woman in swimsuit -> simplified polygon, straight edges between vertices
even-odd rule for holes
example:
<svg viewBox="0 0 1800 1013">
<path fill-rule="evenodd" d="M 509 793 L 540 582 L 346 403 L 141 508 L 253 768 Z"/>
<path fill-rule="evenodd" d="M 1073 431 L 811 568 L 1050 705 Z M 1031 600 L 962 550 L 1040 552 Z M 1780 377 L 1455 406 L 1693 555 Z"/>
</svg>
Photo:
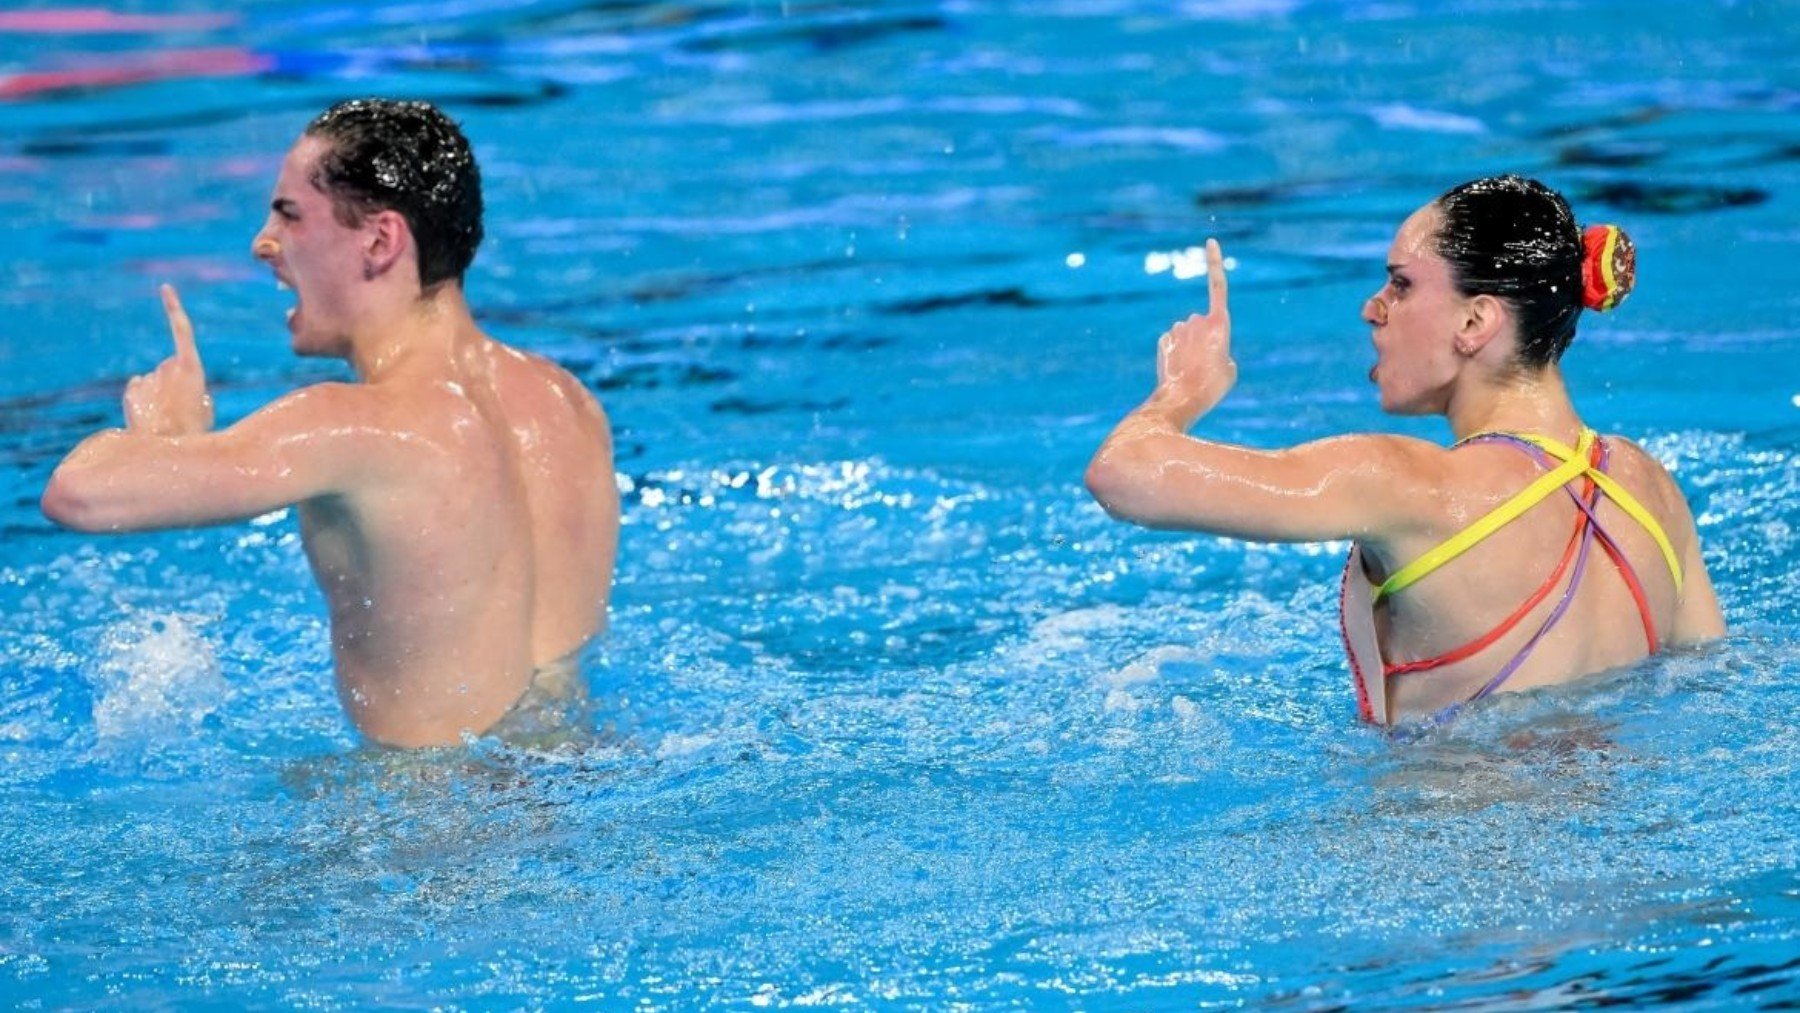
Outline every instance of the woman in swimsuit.
<svg viewBox="0 0 1800 1013">
<path fill-rule="evenodd" d="M 1571 402 L 1558 363 L 1583 308 L 1610 309 L 1631 288 L 1633 265 L 1630 242 L 1612 226 L 1579 230 L 1564 198 L 1535 180 L 1506 175 L 1457 186 L 1406 219 L 1388 254 L 1387 282 L 1363 307 L 1378 358 L 1370 376 L 1388 413 L 1444 415 L 1456 439 L 1450 447 L 1394 435 L 1356 434 L 1268 451 L 1193 438 L 1186 431 L 1224 397 L 1235 380 L 1222 256 L 1217 242 L 1207 242 L 1210 312 L 1178 322 L 1159 340 L 1157 389 L 1107 437 L 1087 470 L 1087 486 L 1111 515 L 1150 527 L 1195 530 L 1259 541 L 1354 540 L 1343 581 L 1342 624 L 1363 719 L 1381 724 L 1442 715 L 1489 692 L 1545 686 L 1636 661 L 1661 648 L 1721 636 L 1725 628 L 1686 500 L 1667 472 L 1637 444 L 1587 430 Z"/>
</svg>

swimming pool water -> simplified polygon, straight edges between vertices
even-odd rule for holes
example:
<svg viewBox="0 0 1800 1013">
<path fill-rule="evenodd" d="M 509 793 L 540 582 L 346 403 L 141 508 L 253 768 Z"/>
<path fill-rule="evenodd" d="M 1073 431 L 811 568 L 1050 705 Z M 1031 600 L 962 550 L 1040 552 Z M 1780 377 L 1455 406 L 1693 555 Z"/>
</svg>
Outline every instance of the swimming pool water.
<svg viewBox="0 0 1800 1013">
<path fill-rule="evenodd" d="M 15 1007 L 514 1008 L 1559 1009 L 1621 1004 L 1774 1009 L 1800 1006 L 1800 682 L 1795 243 L 1800 240 L 1800 9 L 1794 3 L 1363 3 L 1268 0 L 973 3 L 133 3 L 100 32 L 36 2 L 0 14 L 0 454 L 11 477 L 0 517 L 0 999 Z M 626 521 L 611 632 L 584 660 L 597 700 L 594 741 L 547 753 L 498 746 L 404 756 L 360 748 L 332 693 L 322 610 L 288 516 L 232 528 L 103 539 L 55 531 L 35 510 L 49 468 L 84 433 L 115 422 L 121 380 L 164 354 L 154 284 L 173 280 L 193 313 L 223 419 L 336 369 L 286 355 L 282 296 L 246 252 L 284 147 L 326 102 L 366 93 L 435 98 L 462 119 L 483 161 L 491 210 L 470 296 L 495 334 L 563 361 L 603 397 L 616 428 Z M 1640 288 L 1622 311 L 1586 325 L 1566 367 L 1589 421 L 1642 441 L 1672 467 L 1693 501 L 1732 637 L 1554 692 L 1506 696 L 1418 739 L 1391 740 L 1357 724 L 1332 612 L 1343 546 L 1262 546 L 1137 531 L 1108 521 L 1079 488 L 1081 468 L 1107 428 L 1149 388 L 1155 334 L 1205 298 L 1183 252 L 1216 234 L 1231 257 L 1239 384 L 1205 431 L 1263 446 L 1378 426 L 1438 438 L 1439 423 L 1382 418 L 1365 379 L 1372 355 L 1357 315 L 1397 221 L 1453 182 L 1513 168 L 1568 191 L 1582 217 L 1622 222 L 1640 247 Z"/>
</svg>

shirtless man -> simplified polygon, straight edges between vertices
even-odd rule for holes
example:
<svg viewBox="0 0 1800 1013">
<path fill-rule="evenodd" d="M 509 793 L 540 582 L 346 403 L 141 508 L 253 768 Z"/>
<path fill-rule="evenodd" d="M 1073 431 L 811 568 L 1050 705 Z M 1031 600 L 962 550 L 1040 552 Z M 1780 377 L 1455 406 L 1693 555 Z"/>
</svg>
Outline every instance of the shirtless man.
<svg viewBox="0 0 1800 1013">
<path fill-rule="evenodd" d="M 482 236 L 480 179 L 466 140 L 453 122 L 428 104 L 372 100 L 341 103 L 316 118 L 285 158 L 254 252 L 298 298 L 287 323 L 295 354 L 343 358 L 358 382 L 318 384 L 289 393 L 225 429 L 213 429 L 213 410 L 189 321 L 172 288 L 161 290 L 176 349 L 154 372 L 130 380 L 123 398 L 126 426 L 88 437 L 58 466 L 43 496 L 43 512 L 60 524 L 90 533 L 177 528 L 245 519 L 296 506 L 308 560 L 328 603 L 338 693 L 363 735 L 402 748 L 452 744 L 494 727 L 548 671 L 566 676 L 572 655 L 603 626 L 616 552 L 619 514 L 608 420 L 589 392 L 565 370 L 482 334 L 466 303 L 462 279 Z"/>
</svg>

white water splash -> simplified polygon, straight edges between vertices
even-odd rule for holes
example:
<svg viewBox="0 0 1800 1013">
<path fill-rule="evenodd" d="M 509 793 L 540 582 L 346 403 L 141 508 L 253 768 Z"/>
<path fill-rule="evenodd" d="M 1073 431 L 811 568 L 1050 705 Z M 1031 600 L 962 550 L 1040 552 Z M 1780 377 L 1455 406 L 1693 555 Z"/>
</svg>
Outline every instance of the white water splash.
<svg viewBox="0 0 1800 1013">
<path fill-rule="evenodd" d="M 130 618 L 110 630 L 102 641 L 103 653 L 94 670 L 96 689 L 94 720 L 102 740 L 132 737 L 165 738 L 191 731 L 223 705 L 230 692 L 212 648 L 191 619 L 171 614 L 148 614 Z"/>
</svg>

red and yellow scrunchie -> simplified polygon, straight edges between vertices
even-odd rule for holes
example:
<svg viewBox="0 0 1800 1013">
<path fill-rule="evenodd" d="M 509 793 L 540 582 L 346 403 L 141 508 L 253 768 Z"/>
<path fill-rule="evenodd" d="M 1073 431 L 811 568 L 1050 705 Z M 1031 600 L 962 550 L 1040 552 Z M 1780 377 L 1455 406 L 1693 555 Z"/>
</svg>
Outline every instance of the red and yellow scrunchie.
<svg viewBox="0 0 1800 1013">
<path fill-rule="evenodd" d="M 1583 285 L 1583 303 L 1586 308 L 1603 312 L 1613 309 L 1628 295 L 1635 283 L 1635 249 L 1628 236 L 1615 225 L 1594 225 L 1583 232 L 1584 256 L 1582 269 Z"/>
</svg>

